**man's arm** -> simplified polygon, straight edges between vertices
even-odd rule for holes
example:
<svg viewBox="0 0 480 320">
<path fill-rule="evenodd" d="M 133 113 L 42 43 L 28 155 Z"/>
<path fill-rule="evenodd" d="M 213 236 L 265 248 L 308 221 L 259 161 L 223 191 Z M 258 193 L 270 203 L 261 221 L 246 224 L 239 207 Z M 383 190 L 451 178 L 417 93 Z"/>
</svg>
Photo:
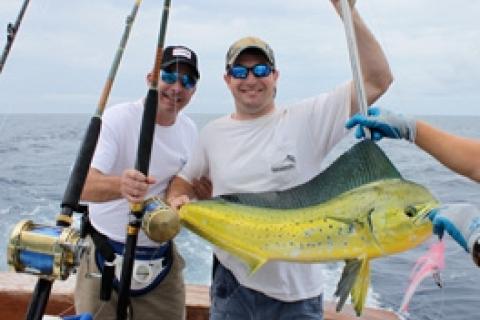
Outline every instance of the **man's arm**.
<svg viewBox="0 0 480 320">
<path fill-rule="evenodd" d="M 360 63 L 363 75 L 366 98 L 369 106 L 373 103 L 388 89 L 393 80 L 393 76 L 390 69 L 387 59 L 380 45 L 363 21 L 356 9 L 352 8 L 352 15 L 356 36 Z M 359 111 L 355 87 L 352 83 L 351 108 L 350 114 L 353 115 Z M 331 0 L 338 14 L 341 16 L 340 0 Z"/>
<path fill-rule="evenodd" d="M 131 202 L 137 203 L 142 201 L 148 190 L 148 186 L 155 183 L 155 179 L 152 177 L 146 177 L 140 172 L 134 169 L 129 169 L 124 171 L 121 176 L 115 176 L 103 174 L 102 172 L 94 168 L 90 168 L 86 180 L 80 200 L 96 202 L 104 202 L 124 198 Z"/>
<path fill-rule="evenodd" d="M 120 190 L 120 185 L 121 177 L 117 176 L 112 176 L 106 175 L 101 172 L 97 169 L 90 167 L 85 183 L 81 196 L 81 200 L 87 201 L 98 202 L 103 202 L 118 199 L 122 197 Z"/>
<path fill-rule="evenodd" d="M 397 139 L 404 139 L 414 143 L 453 171 L 466 176 L 480 183 L 480 140 L 460 137 L 433 127 L 425 122 L 419 121 L 400 115 L 395 114 L 387 110 L 378 108 L 369 108 L 367 116 L 358 114 L 349 119 L 345 126 L 350 129 L 357 126 L 356 133 L 356 138 L 363 138 L 364 134 L 363 127 L 370 129 L 373 140 L 377 141 L 385 137 Z"/>
<path fill-rule="evenodd" d="M 166 201 L 172 208 L 179 209 L 183 204 L 187 203 L 192 199 L 196 198 L 195 192 L 192 185 L 187 181 L 177 176 L 171 180 L 171 181 L 166 193 Z"/>
<path fill-rule="evenodd" d="M 416 121 L 417 133 L 415 143 L 421 148 L 433 156 L 444 165 L 456 172 L 460 174 L 468 177 L 480 183 L 480 140 L 470 139 L 457 136 L 435 128 L 422 121 Z"/>
</svg>

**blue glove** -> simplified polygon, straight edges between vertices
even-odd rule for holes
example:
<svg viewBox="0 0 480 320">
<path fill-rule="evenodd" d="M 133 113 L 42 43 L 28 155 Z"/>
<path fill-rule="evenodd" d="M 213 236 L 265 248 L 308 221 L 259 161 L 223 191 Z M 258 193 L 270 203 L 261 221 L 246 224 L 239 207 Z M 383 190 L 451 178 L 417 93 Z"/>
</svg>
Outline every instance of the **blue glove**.
<svg viewBox="0 0 480 320">
<path fill-rule="evenodd" d="M 367 110 L 367 116 L 358 113 L 349 119 L 345 124 L 346 128 L 350 129 L 356 126 L 355 136 L 358 138 L 365 138 L 364 127 L 370 129 L 372 140 L 378 141 L 385 137 L 397 139 L 401 139 L 402 138 L 411 142 L 414 142 L 416 135 L 416 124 L 415 120 L 405 117 L 401 115 L 397 115 L 387 110 L 374 107 Z"/>
<path fill-rule="evenodd" d="M 443 237 L 445 231 L 461 246 L 467 251 L 471 253 L 476 240 L 480 238 L 480 210 L 472 205 L 464 203 L 458 203 L 456 204 L 450 204 L 434 209 L 429 213 L 429 217 L 432 221 L 433 227 L 433 232 L 441 238 Z"/>
</svg>

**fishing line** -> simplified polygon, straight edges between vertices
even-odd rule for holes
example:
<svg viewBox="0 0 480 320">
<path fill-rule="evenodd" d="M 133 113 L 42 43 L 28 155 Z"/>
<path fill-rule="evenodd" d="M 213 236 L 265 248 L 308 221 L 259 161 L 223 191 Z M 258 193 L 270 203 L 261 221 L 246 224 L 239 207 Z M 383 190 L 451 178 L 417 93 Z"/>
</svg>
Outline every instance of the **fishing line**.
<svg viewBox="0 0 480 320">
<path fill-rule="evenodd" d="M 164 50 L 163 50 L 165 39 L 171 0 L 164 0 L 163 11 L 158 38 L 151 83 L 145 100 L 139 139 L 135 164 L 135 169 L 148 176 L 153 138 L 155 129 L 155 123 L 159 99 L 158 83 Z M 141 226 L 141 221 L 145 211 L 144 203 L 130 203 L 129 222 L 127 227 L 124 256 L 118 292 L 117 315 L 117 320 L 127 319 L 128 309 L 130 298 L 130 291 L 135 253 L 137 245 L 138 234 Z"/>
<path fill-rule="evenodd" d="M 99 135 L 101 126 L 101 117 L 108 97 L 126 45 L 131 28 L 136 16 L 141 0 L 136 0 L 131 12 L 127 19 L 124 31 L 106 82 L 98 105 L 95 113 L 92 117 L 76 158 L 74 166 L 69 178 L 61 203 L 61 211 L 57 218 L 56 225 L 66 229 L 70 227 L 72 222 L 72 216 L 74 212 L 79 212 L 83 213 L 82 207 L 79 203 L 81 194 L 95 149 Z M 50 294 L 51 289 L 55 278 L 49 277 L 39 277 L 29 304 L 26 317 L 27 320 L 39 320 L 43 317 Z"/>
<path fill-rule="evenodd" d="M 0 74 L 1 74 L 6 62 L 8 56 L 12 47 L 25 13 L 30 1 L 31 0 L 25 0 L 22 5 L 14 23 L 8 23 L 7 32 L 7 41 L 5 45 L 1 56 L 0 57 Z"/>
<path fill-rule="evenodd" d="M 444 314 L 443 310 L 445 310 L 445 286 L 444 286 L 440 288 L 441 290 L 441 306 L 440 310 L 443 312 L 439 313 L 441 314 L 441 319 L 446 317 L 444 317 L 445 312 Z"/>
<path fill-rule="evenodd" d="M 178 94 L 178 90 L 175 90 L 174 88 L 174 110 L 176 114 L 176 116 L 178 115 L 177 102 Z M 175 64 L 175 67 L 178 79 L 177 78 L 177 83 L 180 79 L 179 70 L 179 64 L 178 59 Z M 184 85 L 182 84 L 181 84 L 182 86 Z"/>
<path fill-rule="evenodd" d="M 43 1 L 41 2 L 41 6 L 39 11 L 42 15 L 46 15 L 49 10 L 51 2 L 51 0 L 46 0 L 48 1 Z"/>
<path fill-rule="evenodd" d="M 2 132 L 4 128 L 6 123 L 7 123 L 7 118 L 10 118 L 12 116 L 11 113 L 12 109 L 12 105 L 10 103 L 7 112 L 3 113 L 2 118 L 0 122 L 0 133 Z M 2 134 L 1 136 L 4 137 L 6 136 Z M 9 123 L 11 123 L 10 120 Z"/>
<path fill-rule="evenodd" d="M 93 319 L 97 319 L 97 318 L 105 306 L 106 304 L 106 302 L 102 302 L 100 306 L 96 312 L 93 317 Z"/>
<path fill-rule="evenodd" d="M 380 13 L 380 5 L 384 2 L 378 1 L 379 4 L 371 3 L 368 9 L 370 13 L 371 18 L 369 24 L 373 26 L 376 24 L 377 26 L 383 24 L 383 22 L 389 20 L 385 20 L 385 16 Z M 391 47 L 388 41 L 392 37 L 389 37 L 387 32 L 382 28 L 375 28 L 375 33 L 379 35 L 377 39 L 386 55 L 388 59 Z M 440 309 L 440 319 L 445 319 L 444 312 L 441 312 L 446 309 L 445 302 L 446 298 L 445 289 L 445 285 L 440 288 L 441 292 L 440 303 L 439 311 Z M 393 130 L 393 133 L 397 139 L 401 139 L 400 134 Z M 421 215 L 419 215 L 414 219 L 415 223 L 417 220 L 421 219 Z"/>
<path fill-rule="evenodd" d="M 59 316 L 63 316 L 65 315 L 70 311 L 74 309 L 74 304 L 71 305 L 63 311 L 62 312 L 57 315 Z"/>
</svg>

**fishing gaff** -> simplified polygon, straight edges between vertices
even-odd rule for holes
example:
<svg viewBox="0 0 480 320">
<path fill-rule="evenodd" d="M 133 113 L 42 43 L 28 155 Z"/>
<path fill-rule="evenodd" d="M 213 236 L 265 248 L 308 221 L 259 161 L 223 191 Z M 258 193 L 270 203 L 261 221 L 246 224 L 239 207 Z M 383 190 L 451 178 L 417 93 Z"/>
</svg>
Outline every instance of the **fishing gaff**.
<svg viewBox="0 0 480 320">
<path fill-rule="evenodd" d="M 158 38 L 151 83 L 145 102 L 141 127 L 138 145 L 135 168 L 146 176 L 148 175 L 155 123 L 158 99 L 158 81 L 163 55 L 163 49 L 171 0 L 165 0 L 164 3 Z M 121 320 L 126 319 L 130 293 L 131 280 L 139 230 L 141 226 L 144 209 L 144 203 L 130 203 L 130 216 L 127 228 L 126 242 L 118 293 L 117 316 L 117 320 Z"/>
<path fill-rule="evenodd" d="M 364 115 L 366 115 L 368 106 L 366 96 L 363 79 L 359 56 L 358 49 L 355 32 L 353 24 L 352 11 L 348 0 L 340 0 L 342 16 L 347 42 L 354 84 L 356 89 L 357 101 L 360 111 Z"/>
<path fill-rule="evenodd" d="M 23 3 L 19 13 L 16 20 L 14 24 L 9 23 L 7 27 L 7 42 L 5 46 L 1 57 L 0 58 L 0 74 L 1 74 L 7 58 L 14 41 L 22 20 L 30 0 L 25 0 Z"/>
<path fill-rule="evenodd" d="M 92 117 L 81 145 L 68 181 L 61 205 L 61 212 L 57 217 L 56 226 L 69 227 L 72 222 L 72 216 L 74 212 L 85 212 L 79 204 L 80 198 L 99 136 L 101 125 L 101 116 L 104 110 L 119 66 L 126 46 L 130 31 L 140 6 L 141 0 L 136 0 L 132 10 L 130 14 L 127 18 L 125 28 L 107 79 L 105 84 L 95 113 Z M 50 293 L 53 280 L 47 277 L 41 277 L 37 282 L 33 293 L 31 302 L 28 309 L 26 319 L 29 320 L 41 320 L 43 316 Z"/>
</svg>

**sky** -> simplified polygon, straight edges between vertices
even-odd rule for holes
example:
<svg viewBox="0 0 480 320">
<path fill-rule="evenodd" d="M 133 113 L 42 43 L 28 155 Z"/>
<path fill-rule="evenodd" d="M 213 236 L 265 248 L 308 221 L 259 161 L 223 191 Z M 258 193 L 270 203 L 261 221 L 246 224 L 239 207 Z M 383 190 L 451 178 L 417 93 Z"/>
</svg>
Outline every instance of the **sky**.
<svg viewBox="0 0 480 320">
<path fill-rule="evenodd" d="M 330 90 L 351 78 L 351 71 L 343 26 L 329 0 L 250 0 L 236 1 L 214 0 L 172 0 L 165 44 L 183 44 L 195 50 L 199 57 L 201 78 L 195 96 L 187 110 L 192 113 L 229 113 L 233 111 L 233 102 L 223 80 L 225 53 L 231 43 L 243 36 L 255 35 L 269 42 L 275 52 L 280 76 L 278 87 L 277 105 L 283 105 Z M 0 113 L 94 113 L 124 29 L 126 18 L 134 4 L 134 0 L 89 0 L 75 1 L 53 0 L 31 0 L 14 44 L 0 78 Z M 395 80 L 389 91 L 375 104 L 405 114 L 480 115 L 480 0 L 439 1 L 435 0 L 358 0 L 356 5 L 361 15 L 382 46 L 390 64 Z M 143 0 L 108 101 L 108 105 L 138 99 L 146 94 L 145 74 L 152 68 L 163 1 Z M 24 0 L 0 0 L 0 50 L 6 44 L 6 23 L 14 22 Z"/>
</svg>

